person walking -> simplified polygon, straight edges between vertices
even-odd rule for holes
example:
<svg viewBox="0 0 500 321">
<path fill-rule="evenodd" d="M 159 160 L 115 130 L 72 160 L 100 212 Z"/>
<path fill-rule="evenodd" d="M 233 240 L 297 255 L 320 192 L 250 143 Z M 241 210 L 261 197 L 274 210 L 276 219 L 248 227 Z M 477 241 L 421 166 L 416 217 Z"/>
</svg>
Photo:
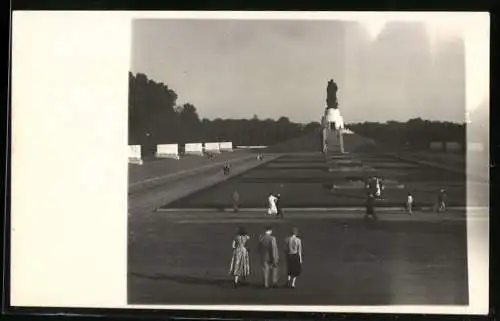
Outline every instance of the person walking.
<svg viewBox="0 0 500 321">
<path fill-rule="evenodd" d="M 446 191 L 445 189 L 441 189 L 438 195 L 438 212 L 446 212 L 447 205 L 446 202 Z"/>
<path fill-rule="evenodd" d="M 281 194 L 278 194 L 276 198 L 276 204 L 277 214 L 277 218 L 279 218 L 283 219 L 284 217 L 284 215 L 281 200 Z"/>
<path fill-rule="evenodd" d="M 375 177 L 374 180 L 375 196 L 378 198 L 382 197 L 381 196 L 381 191 L 382 193 L 381 188 L 380 179 L 377 177 Z"/>
<path fill-rule="evenodd" d="M 239 210 L 239 204 L 240 196 L 237 190 L 233 193 L 233 208 L 234 212 L 238 212 Z"/>
<path fill-rule="evenodd" d="M 238 232 L 233 240 L 232 246 L 233 250 L 232 258 L 230 264 L 230 268 L 229 272 L 234 278 L 234 287 L 238 287 L 240 278 L 246 278 L 250 273 L 250 263 L 249 254 L 247 246 L 248 242 L 250 238 L 246 232 L 244 228 L 239 228 Z"/>
<path fill-rule="evenodd" d="M 271 277 L 271 287 L 277 287 L 278 279 L 278 266 L 279 256 L 277 244 L 275 236 L 272 235 L 272 228 L 268 227 L 263 235 L 260 236 L 258 249 L 260 256 L 262 267 L 263 273 L 264 287 L 269 289 L 269 278 Z"/>
<path fill-rule="evenodd" d="M 296 284 L 296 278 L 301 275 L 303 259 L 302 248 L 302 242 L 298 235 L 298 229 L 293 227 L 291 235 L 285 239 L 285 252 L 286 256 L 287 276 L 287 286 L 291 288 L 295 288 Z"/>
<path fill-rule="evenodd" d="M 406 206 L 406 210 L 407 210 L 409 214 L 413 216 L 413 207 L 414 199 L 411 193 L 409 192 L 407 196 Z"/>
<path fill-rule="evenodd" d="M 366 209 L 365 220 L 368 219 L 369 216 L 373 217 L 374 220 L 378 220 L 378 218 L 375 212 L 375 198 L 373 194 L 369 194 L 367 199 L 366 202 Z"/>
<path fill-rule="evenodd" d="M 277 215 L 277 211 L 276 202 L 277 199 L 271 192 L 268 196 L 267 202 L 268 204 L 268 209 L 267 211 L 268 215 Z"/>
</svg>

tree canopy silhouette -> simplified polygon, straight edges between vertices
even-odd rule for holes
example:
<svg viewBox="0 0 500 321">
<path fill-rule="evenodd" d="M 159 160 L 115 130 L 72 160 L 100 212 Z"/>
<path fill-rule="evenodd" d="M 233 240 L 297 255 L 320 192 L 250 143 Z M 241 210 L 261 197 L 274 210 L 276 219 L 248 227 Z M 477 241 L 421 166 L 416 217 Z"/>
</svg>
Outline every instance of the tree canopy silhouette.
<svg viewBox="0 0 500 321">
<path fill-rule="evenodd" d="M 292 122 L 286 117 L 282 117 L 275 121 L 270 119 L 260 120 L 257 115 L 250 119 L 224 119 L 218 118 L 214 120 L 200 119 L 197 108 L 192 103 L 186 103 L 182 105 L 177 105 L 178 94 L 165 84 L 156 82 L 141 73 L 134 75 L 129 72 L 129 144 L 138 144 L 144 146 L 143 150 L 145 154 L 154 153 L 154 149 L 157 144 L 199 142 L 231 141 L 236 145 L 272 145 L 316 129 L 316 123 L 312 123 L 305 126 Z"/>
<path fill-rule="evenodd" d="M 260 145 L 269 146 L 294 138 L 307 133 L 318 132 L 320 127 L 319 122 L 311 122 L 307 124 L 293 123 L 285 115 L 276 120 L 268 119 L 260 119 L 256 114 L 250 119 L 226 119 L 218 118 L 211 120 L 206 118 L 200 119 L 197 108 L 191 103 L 177 105 L 178 94 L 165 84 L 156 82 L 148 78 L 145 74 L 139 73 L 135 75 L 129 72 L 129 144 L 138 144 L 143 146 L 143 152 L 145 156 L 153 154 L 157 144 L 177 143 L 181 145 L 190 142 L 204 142 L 231 141 L 235 145 Z M 347 127 L 359 134 L 398 148 L 409 147 L 413 149 L 426 149 L 431 141 L 453 141 L 465 143 L 465 125 L 446 122 L 433 122 L 416 118 L 405 123 L 392 121 L 385 123 L 374 123 L 367 122 L 347 125 Z"/>
<path fill-rule="evenodd" d="M 364 123 L 349 124 L 348 127 L 355 132 L 363 136 L 369 137 L 377 141 L 391 146 L 397 149 L 409 148 L 415 150 L 419 150 L 428 149 L 431 142 L 457 142 L 465 146 L 466 138 L 465 124 L 461 124 L 446 122 L 422 120 L 421 118 L 416 118 L 403 122 L 389 121 L 385 123 L 364 122 Z"/>
</svg>

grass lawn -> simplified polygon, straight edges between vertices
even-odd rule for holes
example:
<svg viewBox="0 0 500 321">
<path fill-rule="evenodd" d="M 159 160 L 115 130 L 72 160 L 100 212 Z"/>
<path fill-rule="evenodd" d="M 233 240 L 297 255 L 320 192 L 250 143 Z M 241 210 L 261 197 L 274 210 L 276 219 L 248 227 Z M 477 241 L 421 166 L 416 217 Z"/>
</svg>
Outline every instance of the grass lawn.
<svg viewBox="0 0 500 321">
<path fill-rule="evenodd" d="M 128 274 L 129 304 L 264 304 L 321 305 L 388 305 L 392 304 L 411 305 L 464 305 L 468 303 L 467 276 L 467 257 L 465 221 L 447 222 L 405 221 L 381 221 L 377 222 L 328 218 L 270 220 L 282 252 L 283 240 L 292 226 L 299 226 L 304 245 L 304 260 L 303 273 L 297 283 L 298 289 L 292 290 L 283 288 L 267 290 L 261 288 L 261 271 L 255 251 L 257 237 L 268 223 L 252 221 L 240 222 L 220 219 L 200 224 L 186 220 L 181 222 L 161 213 L 145 213 L 130 220 L 129 225 Z M 231 254 L 231 241 L 236 230 L 243 224 L 251 236 L 250 249 L 252 273 L 245 287 L 233 289 L 228 271 Z M 282 260 L 280 265 L 281 285 L 284 281 L 285 267 Z M 211 213 L 198 213 L 205 218 L 210 218 Z"/>
</svg>

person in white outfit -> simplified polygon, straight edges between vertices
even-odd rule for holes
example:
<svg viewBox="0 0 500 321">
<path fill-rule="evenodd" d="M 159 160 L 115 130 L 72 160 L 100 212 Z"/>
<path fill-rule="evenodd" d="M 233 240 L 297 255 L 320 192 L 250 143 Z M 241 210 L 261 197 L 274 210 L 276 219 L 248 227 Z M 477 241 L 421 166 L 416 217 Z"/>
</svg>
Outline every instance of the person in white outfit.
<svg viewBox="0 0 500 321">
<path fill-rule="evenodd" d="M 413 204 L 414 200 L 412 194 L 410 193 L 408 193 L 406 205 L 406 208 L 409 214 L 412 215 L 413 215 Z"/>
<path fill-rule="evenodd" d="M 277 215 L 278 211 L 277 212 L 276 200 L 277 202 L 277 197 L 275 197 L 271 192 L 268 197 L 268 215 Z"/>
</svg>

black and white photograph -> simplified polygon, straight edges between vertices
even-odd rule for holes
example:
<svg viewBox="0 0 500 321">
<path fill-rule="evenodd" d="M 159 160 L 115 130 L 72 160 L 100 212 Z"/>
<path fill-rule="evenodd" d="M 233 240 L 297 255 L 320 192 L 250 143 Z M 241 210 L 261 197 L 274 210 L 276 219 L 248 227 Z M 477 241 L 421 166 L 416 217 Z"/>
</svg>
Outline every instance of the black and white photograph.
<svg viewBox="0 0 500 321">
<path fill-rule="evenodd" d="M 164 12 L 104 11 L 84 12 L 14 12 L 12 35 L 12 103 L 10 253 L 10 306 L 37 308 L 102 308 L 157 311 L 230 311 L 453 314 L 488 314 L 489 296 L 489 107 L 489 13 L 419 12 Z"/>
<path fill-rule="evenodd" d="M 166 305 L 315 305 L 358 306 L 417 305 L 467 306 L 469 302 L 466 212 L 468 207 L 479 213 L 489 205 L 487 194 L 467 199 L 467 178 L 472 185 L 487 186 L 487 177 L 466 176 L 466 152 L 486 153 L 488 131 L 483 106 L 466 113 L 466 51 L 460 26 L 416 21 L 398 21 L 397 16 L 386 21 L 306 20 L 172 19 L 137 19 L 132 22 L 132 45 L 129 100 L 128 297 L 129 304 Z M 467 142 L 467 121 L 475 123 L 473 141 Z M 487 104 L 488 96 L 482 96 L 479 104 Z"/>
</svg>

